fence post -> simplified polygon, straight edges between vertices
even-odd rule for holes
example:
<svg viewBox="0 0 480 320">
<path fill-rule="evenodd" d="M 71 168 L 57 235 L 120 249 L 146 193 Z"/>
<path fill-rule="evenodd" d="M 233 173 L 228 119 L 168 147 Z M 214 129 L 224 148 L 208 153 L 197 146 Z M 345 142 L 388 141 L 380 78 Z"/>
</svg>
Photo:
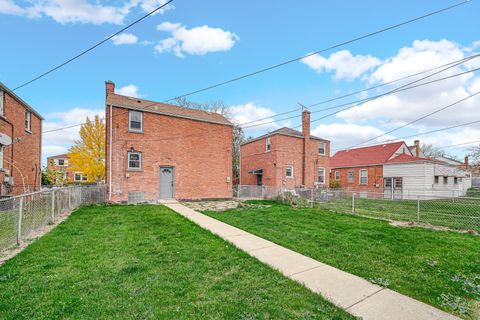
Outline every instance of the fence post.
<svg viewBox="0 0 480 320">
<path fill-rule="evenodd" d="M 352 195 L 352 214 L 355 214 L 355 193 L 353 190 Z"/>
<path fill-rule="evenodd" d="M 52 190 L 51 193 L 51 223 L 53 224 L 55 221 L 55 190 Z"/>
<path fill-rule="evenodd" d="M 22 229 L 23 210 L 24 202 L 24 196 L 20 197 L 19 210 L 18 220 L 17 239 L 17 245 L 21 245 Z"/>
<path fill-rule="evenodd" d="M 417 196 L 417 223 L 420 224 L 420 196 Z"/>
<path fill-rule="evenodd" d="M 70 187 L 66 190 L 68 190 L 68 207 L 69 211 L 72 210 L 71 201 L 71 187 Z"/>
<path fill-rule="evenodd" d="M 312 188 L 311 191 L 311 206 L 313 209 L 314 203 L 314 188 Z"/>
</svg>

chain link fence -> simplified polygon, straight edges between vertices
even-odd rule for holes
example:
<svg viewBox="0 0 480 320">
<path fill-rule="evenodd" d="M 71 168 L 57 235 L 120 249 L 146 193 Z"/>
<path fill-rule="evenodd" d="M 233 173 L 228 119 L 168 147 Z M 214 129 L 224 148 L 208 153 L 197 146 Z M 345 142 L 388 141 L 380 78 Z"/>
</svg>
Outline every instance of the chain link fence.
<svg viewBox="0 0 480 320">
<path fill-rule="evenodd" d="M 47 190 L 26 194 L 4 199 L 0 199 L 0 251 L 7 249 L 20 244 L 31 236 L 35 231 L 48 225 L 53 224 L 59 220 L 61 216 L 67 214 L 83 205 L 104 203 L 105 188 L 104 185 L 91 185 L 87 186 L 76 186 Z"/>
<path fill-rule="evenodd" d="M 261 186 L 249 186 L 243 185 L 235 187 L 234 192 L 235 197 L 240 200 L 257 199 L 273 199 L 285 202 L 292 202 L 296 204 L 313 207 L 339 213 L 348 213 L 394 221 L 407 222 L 463 230 L 473 230 L 480 233 L 480 197 L 448 197 L 437 195 L 414 194 L 414 192 L 409 192 L 407 197 L 392 197 L 381 192 L 364 192 L 336 189 L 299 188 L 289 189 Z"/>
</svg>

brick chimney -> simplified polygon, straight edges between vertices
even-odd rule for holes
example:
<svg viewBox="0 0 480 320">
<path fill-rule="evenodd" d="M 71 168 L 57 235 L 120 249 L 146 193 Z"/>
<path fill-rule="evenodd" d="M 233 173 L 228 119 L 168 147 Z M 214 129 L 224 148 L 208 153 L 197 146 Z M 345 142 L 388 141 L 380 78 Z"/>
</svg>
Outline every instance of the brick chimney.
<svg viewBox="0 0 480 320">
<path fill-rule="evenodd" d="M 415 151 L 415 155 L 416 157 L 420 157 L 420 150 L 421 152 L 420 144 L 420 140 L 416 140 L 414 141 Z"/>
<path fill-rule="evenodd" d="M 115 92 L 115 83 L 113 81 L 109 80 L 105 81 L 105 83 L 106 95 L 110 94 L 114 94 Z"/>
<path fill-rule="evenodd" d="M 469 158 L 470 157 L 466 156 L 464 158 L 464 169 L 467 170 L 468 170 L 469 164 Z"/>
<path fill-rule="evenodd" d="M 303 169 L 302 184 L 307 187 L 313 187 L 314 172 L 311 172 L 313 168 L 310 168 L 313 162 L 312 157 L 310 150 L 311 143 L 310 140 L 310 112 L 305 109 L 302 113 L 302 133 L 304 138 L 303 153 Z"/>
</svg>

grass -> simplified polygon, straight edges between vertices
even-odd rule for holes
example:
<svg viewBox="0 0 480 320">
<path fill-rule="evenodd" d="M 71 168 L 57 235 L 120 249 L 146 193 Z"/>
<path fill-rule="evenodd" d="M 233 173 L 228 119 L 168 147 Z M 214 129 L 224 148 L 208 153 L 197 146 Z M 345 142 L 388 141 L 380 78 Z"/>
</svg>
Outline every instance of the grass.
<svg viewBox="0 0 480 320">
<path fill-rule="evenodd" d="M 328 264 L 407 295 L 444 310 L 466 318 L 476 319 L 480 318 L 480 237 L 452 232 L 437 231 L 420 228 L 403 228 L 391 226 L 388 222 L 345 214 L 336 214 L 317 208 L 293 209 L 286 205 L 265 201 L 260 203 L 267 203 L 272 206 L 267 208 L 248 206 L 223 212 L 206 212 L 208 215 Z"/>
<path fill-rule="evenodd" d="M 454 229 L 469 230 L 474 230 L 480 233 L 480 199 L 454 198 L 444 198 L 446 199 L 426 200 L 420 200 L 420 222 L 437 226 L 442 226 Z M 418 204 L 416 200 L 395 200 L 355 198 L 355 212 L 359 214 L 387 219 L 403 221 L 412 221 L 417 222 L 418 218 Z M 351 197 L 339 197 L 327 202 L 318 202 L 317 205 L 328 210 L 339 213 L 350 213 L 352 210 L 352 201 Z"/>
<path fill-rule="evenodd" d="M 67 220 L 0 267 L 0 319 L 53 319 L 58 318 L 75 319 L 123 319 L 127 318 L 148 319 L 353 319 L 350 315 L 332 305 L 300 285 L 288 279 L 217 237 L 195 225 L 164 207 L 140 205 L 136 206 L 95 206 L 83 208 L 73 213 Z"/>
</svg>

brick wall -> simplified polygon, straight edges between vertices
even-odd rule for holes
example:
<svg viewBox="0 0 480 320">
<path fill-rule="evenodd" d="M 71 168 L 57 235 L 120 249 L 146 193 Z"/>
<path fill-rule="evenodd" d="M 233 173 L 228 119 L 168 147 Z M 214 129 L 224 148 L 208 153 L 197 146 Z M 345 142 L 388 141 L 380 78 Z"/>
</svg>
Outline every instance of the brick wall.
<svg viewBox="0 0 480 320">
<path fill-rule="evenodd" d="M 5 91 L 4 98 L 4 116 L 0 118 L 0 132 L 12 137 L 13 144 L 4 148 L 4 153 L 3 170 L 0 170 L 0 182 L 2 195 L 17 195 L 26 192 L 38 191 L 40 189 L 41 177 L 41 138 L 42 124 L 41 119 L 31 112 L 31 131 L 25 130 L 25 106 Z M 6 184 L 4 183 L 5 169 L 10 171 L 10 175 L 14 177 L 14 186 L 10 189 L 6 188 Z"/>
<path fill-rule="evenodd" d="M 47 166 L 48 170 L 62 171 L 66 172 L 66 181 L 64 182 L 75 182 L 74 177 L 75 171 L 72 170 L 72 167 L 68 159 L 69 158 L 52 156 L 47 158 Z M 63 166 L 55 165 L 54 162 L 55 159 L 63 159 L 67 162 L 67 166 Z"/>
<path fill-rule="evenodd" d="M 307 147 L 309 154 L 306 162 L 304 158 L 304 138 L 275 134 L 270 136 L 271 146 L 271 152 L 265 152 L 265 139 L 258 140 L 242 145 L 241 150 L 241 179 L 240 183 L 244 185 L 252 185 L 256 184 L 256 177 L 248 172 L 254 169 L 263 169 L 263 184 L 267 186 L 283 187 L 284 183 L 287 188 L 292 188 L 304 185 L 312 188 L 317 180 L 317 167 L 325 167 L 325 185 L 328 185 L 329 161 L 330 143 L 326 141 L 326 155 L 322 156 L 318 155 L 318 140 L 314 139 L 310 139 Z M 285 174 L 287 165 L 293 165 L 293 178 L 286 178 Z M 307 164 L 304 172 L 304 161 Z M 305 171 L 305 180 L 303 179 Z"/>
<path fill-rule="evenodd" d="M 128 192 L 145 192 L 145 199 L 154 201 L 159 199 L 159 176 L 160 166 L 174 166 L 174 190 L 176 199 L 186 199 L 190 200 L 214 198 L 230 198 L 232 194 L 231 180 L 232 176 L 232 127 L 228 126 L 144 112 L 144 133 L 133 133 L 128 131 L 128 109 L 113 107 L 112 144 L 112 202 L 128 201 Z M 127 153 L 131 148 L 142 153 L 142 171 L 127 171 Z M 106 115 L 106 174 L 107 191 L 109 190 L 110 148 L 110 108 L 107 106 Z M 226 181 L 229 176 L 230 182 Z"/>
<path fill-rule="evenodd" d="M 360 167 L 344 168 L 332 168 L 330 178 L 335 180 L 335 172 L 340 172 L 340 183 L 342 188 L 358 191 L 373 192 L 383 192 L 383 165 L 377 165 L 375 166 Z M 360 170 L 365 168 L 368 172 L 368 182 L 365 186 L 360 184 Z M 350 182 L 348 179 L 348 174 L 351 170 L 354 174 L 353 181 Z"/>
</svg>

